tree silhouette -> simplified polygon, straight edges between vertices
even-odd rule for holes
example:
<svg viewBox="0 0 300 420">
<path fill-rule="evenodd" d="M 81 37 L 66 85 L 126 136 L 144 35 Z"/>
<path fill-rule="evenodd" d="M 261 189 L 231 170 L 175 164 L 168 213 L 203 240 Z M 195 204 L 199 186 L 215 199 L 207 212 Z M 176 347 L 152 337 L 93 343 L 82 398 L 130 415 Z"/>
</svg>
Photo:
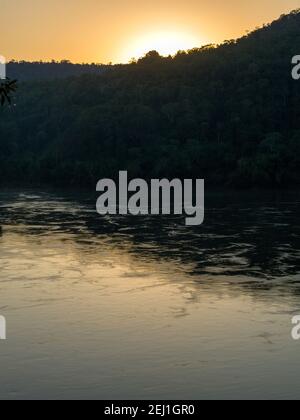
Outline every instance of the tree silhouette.
<svg viewBox="0 0 300 420">
<path fill-rule="evenodd" d="M 0 167 L 0 184 L 19 183 L 20 178 L 25 183 L 65 185 L 93 185 L 101 178 L 114 178 L 121 168 L 127 168 L 130 178 L 205 178 L 210 185 L 249 187 L 274 187 L 300 186 L 300 83 L 291 78 L 291 57 L 300 50 L 300 11 L 286 16 L 236 41 L 228 41 L 218 46 L 206 46 L 177 54 L 173 57 L 160 57 L 157 52 L 151 51 L 133 64 L 113 66 L 98 74 L 83 74 L 66 77 L 63 71 L 60 77 L 53 78 L 35 77 L 44 72 L 43 64 L 29 64 L 25 73 L 25 63 L 13 65 L 22 67 L 12 73 L 11 80 L 18 79 L 22 84 L 16 98 L 18 105 L 13 112 L 0 112 L 0 154 L 3 158 Z M 1 95 L 6 101 L 14 87 L 13 83 Z M 44 74 L 49 75 L 48 63 Z"/>
<path fill-rule="evenodd" d="M 9 103 L 11 103 L 11 94 L 16 91 L 17 85 L 17 81 L 15 80 L 11 80 L 7 78 L 7 79 L 2 80 L 0 83 L 0 102 L 2 106 L 4 105 L 6 101 Z"/>
</svg>

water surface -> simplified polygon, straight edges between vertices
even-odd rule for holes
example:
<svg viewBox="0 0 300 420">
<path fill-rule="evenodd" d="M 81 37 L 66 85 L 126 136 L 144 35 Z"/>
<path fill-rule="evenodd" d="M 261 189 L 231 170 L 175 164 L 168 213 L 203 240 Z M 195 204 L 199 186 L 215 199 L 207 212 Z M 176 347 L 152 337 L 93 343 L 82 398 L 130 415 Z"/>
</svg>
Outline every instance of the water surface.
<svg viewBox="0 0 300 420">
<path fill-rule="evenodd" d="M 101 217 L 95 213 L 95 197 L 86 193 L 35 191 L 4 191 L 0 193 L 0 224 L 2 228 L 0 239 L 0 314 L 7 318 L 8 340 L 0 342 L 0 399 L 34 398 L 83 399 L 91 398 L 116 399 L 300 398 L 300 343 L 291 339 L 291 317 L 300 313 L 299 228 L 300 199 L 296 193 L 218 193 L 207 196 L 205 224 L 198 227 L 185 227 L 183 217 Z"/>
</svg>

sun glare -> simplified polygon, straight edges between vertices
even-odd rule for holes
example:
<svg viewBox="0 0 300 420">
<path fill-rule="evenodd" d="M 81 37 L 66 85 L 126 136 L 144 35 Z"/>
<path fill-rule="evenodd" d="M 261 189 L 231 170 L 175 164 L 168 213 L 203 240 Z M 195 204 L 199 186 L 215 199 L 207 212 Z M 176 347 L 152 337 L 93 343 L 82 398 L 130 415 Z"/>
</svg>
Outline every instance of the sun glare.
<svg viewBox="0 0 300 420">
<path fill-rule="evenodd" d="M 158 32 L 143 36 L 134 41 L 128 50 L 125 54 L 124 60 L 128 62 L 132 58 L 139 58 L 143 56 L 148 52 L 152 50 L 156 50 L 160 55 L 165 56 L 172 55 L 176 54 L 179 50 L 187 50 L 199 46 L 199 40 L 195 37 L 189 34 L 180 33 L 176 32 Z"/>
</svg>

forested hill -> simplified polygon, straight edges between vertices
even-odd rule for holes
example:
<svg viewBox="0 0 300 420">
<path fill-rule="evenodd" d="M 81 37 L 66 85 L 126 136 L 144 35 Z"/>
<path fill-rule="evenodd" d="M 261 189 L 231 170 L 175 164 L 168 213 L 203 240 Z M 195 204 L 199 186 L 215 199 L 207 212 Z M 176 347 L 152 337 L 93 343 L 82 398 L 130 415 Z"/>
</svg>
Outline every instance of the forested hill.
<svg viewBox="0 0 300 420">
<path fill-rule="evenodd" d="M 20 81 L 30 81 L 51 80 L 60 78 L 64 78 L 72 76 L 78 76 L 84 74 L 101 74 L 108 67 L 100 64 L 75 64 L 65 60 L 58 62 L 54 61 L 48 62 L 37 62 L 15 61 L 9 62 L 7 65 L 7 76 L 11 79 L 16 79 Z"/>
<path fill-rule="evenodd" d="M 291 58 L 300 53 L 300 12 L 294 12 L 236 41 L 228 41 L 217 47 L 211 46 L 180 53 L 175 57 L 163 58 L 153 52 L 137 62 L 124 66 L 112 67 L 100 75 L 92 74 L 53 81 L 33 82 L 20 85 L 13 105 L 0 110 L 0 178 L 3 184 L 10 182 L 47 182 L 59 184 L 87 184 L 93 186 L 100 177 L 115 177 L 120 169 L 129 169 L 130 176 L 149 177 L 204 177 L 208 184 L 248 186 L 279 186 L 284 188 L 300 184 L 300 82 L 291 78 Z"/>
</svg>

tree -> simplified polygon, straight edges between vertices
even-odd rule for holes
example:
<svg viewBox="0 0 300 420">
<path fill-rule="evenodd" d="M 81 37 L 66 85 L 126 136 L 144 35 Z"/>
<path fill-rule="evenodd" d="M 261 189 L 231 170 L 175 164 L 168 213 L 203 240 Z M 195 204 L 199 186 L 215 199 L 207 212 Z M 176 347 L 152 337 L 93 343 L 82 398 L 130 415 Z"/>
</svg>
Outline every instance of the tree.
<svg viewBox="0 0 300 420">
<path fill-rule="evenodd" d="M 11 94 L 16 91 L 17 85 L 17 81 L 15 80 L 11 80 L 7 78 L 7 79 L 2 80 L 0 83 L 0 102 L 2 106 L 4 105 L 6 101 L 9 103 L 11 103 Z"/>
<path fill-rule="evenodd" d="M 275 186 L 300 185 L 300 83 L 291 79 L 291 58 L 300 47 L 300 11 L 233 42 L 228 42 L 216 47 L 205 47 L 181 53 L 171 58 L 163 57 L 153 50 L 134 64 L 112 66 L 101 72 L 73 73 L 66 77 L 65 64 L 58 63 L 57 72 L 50 77 L 49 63 L 21 63 L 18 71 L 9 69 L 10 78 L 22 81 L 13 112 L 0 112 L 0 184 L 21 179 L 25 182 L 77 185 L 89 185 L 102 177 L 114 178 L 121 168 L 128 169 L 130 177 L 205 178 L 208 184 L 248 186 Z M 6 103 L 10 92 L 5 91 L 3 97 Z M 44 65 L 47 78 L 35 76 L 44 74 Z"/>
<path fill-rule="evenodd" d="M 142 58 L 138 60 L 138 63 L 142 63 L 151 64 L 159 62 L 162 60 L 162 56 L 160 56 L 160 55 L 156 50 L 152 50 L 145 54 Z"/>
</svg>

